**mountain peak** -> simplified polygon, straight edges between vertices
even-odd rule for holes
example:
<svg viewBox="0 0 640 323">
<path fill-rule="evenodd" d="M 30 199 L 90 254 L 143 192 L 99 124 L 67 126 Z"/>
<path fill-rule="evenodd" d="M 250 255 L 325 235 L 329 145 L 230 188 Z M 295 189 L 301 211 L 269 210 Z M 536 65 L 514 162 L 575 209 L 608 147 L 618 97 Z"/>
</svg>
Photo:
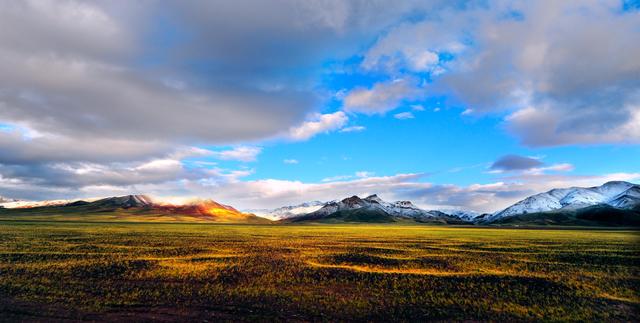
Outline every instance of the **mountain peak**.
<svg viewBox="0 0 640 323">
<path fill-rule="evenodd" d="M 529 213 L 546 212 L 557 210 L 574 210 L 586 207 L 600 205 L 623 209 L 631 209 L 640 205 L 640 198 L 634 194 L 634 190 L 640 186 L 624 181 L 609 181 L 600 186 L 586 188 L 580 187 L 575 187 L 560 189 L 553 189 L 549 191 L 530 196 L 512 205 L 501 211 L 495 213 L 489 217 L 490 221 L 512 216 Z"/>
<path fill-rule="evenodd" d="M 252 213 L 258 216 L 266 218 L 272 220 L 281 220 L 293 217 L 307 214 L 318 210 L 324 206 L 330 203 L 326 203 L 319 201 L 315 200 L 315 201 L 304 202 L 300 204 L 294 205 L 289 205 L 280 207 L 273 209 L 251 209 L 243 211 L 246 213 Z"/>
<path fill-rule="evenodd" d="M 471 220 L 456 216 L 452 216 L 436 211 L 427 211 L 419 208 L 409 201 L 398 201 L 391 203 L 386 202 L 381 199 L 375 194 L 362 199 L 355 195 L 344 199 L 339 202 L 329 202 L 316 211 L 288 218 L 287 221 L 295 222 L 310 221 L 333 221 L 362 222 L 386 222 L 405 221 L 428 222 L 449 223 L 453 221 L 456 223 L 467 222 Z"/>
<path fill-rule="evenodd" d="M 403 201 L 397 201 L 393 203 L 396 206 L 406 208 L 416 208 L 416 207 L 411 201 L 405 200 L 401 200 Z"/>
<path fill-rule="evenodd" d="M 360 205 L 364 205 L 364 201 L 356 195 L 349 197 L 342 200 L 341 202 L 346 205 L 349 206 Z"/>
<path fill-rule="evenodd" d="M 137 207 L 149 206 L 153 204 L 153 202 L 151 198 L 145 195 L 126 195 L 122 196 L 110 197 L 98 200 L 94 202 L 96 206 L 97 205 L 105 206 L 126 208 Z"/>
<path fill-rule="evenodd" d="M 621 185 L 631 186 L 635 185 L 629 182 L 623 181 L 609 181 L 605 183 L 600 186 L 614 186 Z"/>
<path fill-rule="evenodd" d="M 371 202 L 373 202 L 382 203 L 383 201 L 377 194 L 374 194 L 367 196 L 364 200 Z"/>
</svg>

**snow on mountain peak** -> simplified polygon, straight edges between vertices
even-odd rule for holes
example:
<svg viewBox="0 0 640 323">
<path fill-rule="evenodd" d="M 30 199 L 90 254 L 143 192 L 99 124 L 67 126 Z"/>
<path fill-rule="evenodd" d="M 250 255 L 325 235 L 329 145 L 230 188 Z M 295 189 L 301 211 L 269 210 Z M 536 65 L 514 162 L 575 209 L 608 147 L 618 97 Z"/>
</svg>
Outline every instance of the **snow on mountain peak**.
<svg viewBox="0 0 640 323">
<path fill-rule="evenodd" d="M 345 211 L 359 209 L 369 209 L 373 211 L 381 211 L 392 216 L 417 219 L 433 218 L 435 216 L 432 212 L 421 209 L 412 204 L 410 201 L 397 201 L 392 203 L 386 202 L 376 195 L 374 194 L 362 199 L 357 196 L 346 198 L 338 202 L 331 202 L 327 203 L 320 209 L 312 213 L 315 216 L 324 216 L 332 214 L 339 211 Z"/>
<path fill-rule="evenodd" d="M 326 204 L 320 201 L 311 201 L 309 202 L 305 202 L 297 205 L 285 206 L 274 209 L 263 209 L 245 210 L 244 213 L 252 213 L 258 216 L 272 220 L 280 220 L 289 218 L 310 213 L 318 210 Z"/>
<path fill-rule="evenodd" d="M 501 218 L 521 214 L 551 211 L 561 209 L 574 209 L 601 204 L 605 204 L 613 207 L 629 209 L 640 205 L 640 186 L 635 184 L 621 181 L 612 181 L 599 186 L 586 188 L 578 187 L 559 189 L 554 189 L 547 192 L 536 194 L 522 200 L 505 209 L 491 215 L 487 220 L 490 221 Z"/>
<path fill-rule="evenodd" d="M 376 193 L 365 198 L 364 200 L 372 202 L 383 203 L 383 200 L 379 197 L 378 197 Z"/>
<path fill-rule="evenodd" d="M 623 181 L 610 181 L 598 187 L 594 187 L 598 192 L 610 198 L 611 198 L 633 187 L 637 187 L 638 185 Z"/>
<path fill-rule="evenodd" d="M 474 220 L 482 214 L 479 213 L 474 211 L 459 209 L 441 209 L 437 210 L 437 211 L 441 212 L 450 216 L 456 217 L 462 220 L 467 221 L 472 221 Z"/>
</svg>

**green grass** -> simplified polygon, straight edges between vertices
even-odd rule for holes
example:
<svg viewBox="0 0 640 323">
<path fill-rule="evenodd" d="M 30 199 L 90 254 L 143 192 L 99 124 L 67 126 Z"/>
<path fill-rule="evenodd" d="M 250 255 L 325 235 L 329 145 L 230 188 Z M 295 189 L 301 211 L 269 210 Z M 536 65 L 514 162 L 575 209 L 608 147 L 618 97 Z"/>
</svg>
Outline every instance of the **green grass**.
<svg viewBox="0 0 640 323">
<path fill-rule="evenodd" d="M 350 320 L 371 321 L 464 320 L 640 321 L 640 250 L 638 232 L 621 230 L 538 230 L 495 228 L 457 228 L 437 226 L 401 225 L 235 225 L 160 223 L 109 223 L 0 221 L 0 320 L 169 320 L 188 321 L 205 319 L 237 321 L 261 319 L 286 321 Z"/>
</svg>

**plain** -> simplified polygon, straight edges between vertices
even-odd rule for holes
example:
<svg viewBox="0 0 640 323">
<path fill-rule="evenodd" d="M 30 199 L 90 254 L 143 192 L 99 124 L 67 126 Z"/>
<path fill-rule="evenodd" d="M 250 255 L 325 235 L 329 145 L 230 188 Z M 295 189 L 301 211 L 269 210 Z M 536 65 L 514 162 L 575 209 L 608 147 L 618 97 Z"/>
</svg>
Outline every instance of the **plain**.
<svg viewBox="0 0 640 323">
<path fill-rule="evenodd" d="M 60 222 L 0 220 L 0 312 L 5 320 L 207 320 L 349 321 L 482 320 L 612 320 L 635 321 L 640 320 L 640 249 L 638 232 L 633 230 L 484 228 L 386 224 L 371 225 L 244 225 L 189 223 Z"/>
</svg>

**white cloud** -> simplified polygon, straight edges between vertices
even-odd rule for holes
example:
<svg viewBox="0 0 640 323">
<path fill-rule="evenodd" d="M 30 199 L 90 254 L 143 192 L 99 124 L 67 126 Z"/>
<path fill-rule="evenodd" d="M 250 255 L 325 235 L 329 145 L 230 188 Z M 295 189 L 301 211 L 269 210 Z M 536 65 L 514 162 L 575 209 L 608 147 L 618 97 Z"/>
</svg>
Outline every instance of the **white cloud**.
<svg viewBox="0 0 640 323">
<path fill-rule="evenodd" d="M 341 111 L 329 114 L 318 114 L 314 116 L 313 120 L 304 122 L 299 126 L 291 128 L 289 131 L 288 137 L 294 140 L 306 140 L 318 134 L 333 131 L 342 128 L 348 121 L 347 115 Z"/>
<path fill-rule="evenodd" d="M 360 178 L 364 178 L 371 177 L 375 174 L 374 172 L 364 171 L 359 171 L 355 173 L 355 176 Z"/>
<path fill-rule="evenodd" d="M 494 183 L 463 186 L 434 184 L 422 181 L 424 174 L 399 174 L 391 176 L 376 176 L 366 173 L 358 174 L 365 177 L 351 175 L 329 178 L 319 183 L 307 183 L 299 181 L 268 179 L 245 181 L 241 178 L 253 173 L 251 169 L 229 170 L 214 169 L 206 172 L 185 170 L 177 163 L 169 161 L 152 161 L 145 165 L 123 166 L 114 172 L 114 166 L 107 169 L 97 165 L 60 166 L 55 170 L 63 173 L 66 180 L 75 182 L 76 189 L 58 182 L 34 182 L 22 177 L 0 177 L 0 184 L 2 195 L 9 198 L 35 198 L 42 195 L 51 198 L 78 198 L 141 193 L 159 197 L 191 197 L 212 198 L 220 202 L 242 209 L 271 208 L 314 200 L 328 201 L 355 195 L 364 196 L 378 193 L 385 201 L 409 200 L 426 209 L 455 207 L 484 212 L 494 212 L 530 195 L 556 188 L 575 186 L 594 186 L 613 180 L 640 181 L 640 173 L 616 173 L 593 176 L 556 174 L 546 174 L 531 172 L 500 178 Z M 20 176 L 17 172 L 12 175 Z"/>
<path fill-rule="evenodd" d="M 422 93 L 413 80 L 397 79 L 392 81 L 376 83 L 372 88 L 355 88 L 344 98 L 344 107 L 346 111 L 359 112 L 369 114 L 381 114 L 394 109 L 404 100 L 418 98 Z"/>
<path fill-rule="evenodd" d="M 574 165 L 573 165 L 569 163 L 562 163 L 558 164 L 554 164 L 549 166 L 529 169 L 529 172 L 537 174 L 541 174 L 547 172 L 547 171 L 562 172 L 570 172 L 574 170 L 575 169 Z"/>
<path fill-rule="evenodd" d="M 330 182 L 343 181 L 355 178 L 364 178 L 371 177 L 376 174 L 375 173 L 367 171 L 358 171 L 351 175 L 340 175 L 328 177 L 321 180 L 321 182 Z"/>
<path fill-rule="evenodd" d="M 404 112 L 400 113 L 394 114 L 394 118 L 401 120 L 414 119 L 414 117 L 413 113 L 409 112 Z"/>
<path fill-rule="evenodd" d="M 343 198 L 354 195 L 365 196 L 378 193 L 384 200 L 410 200 L 427 209 L 437 208 L 458 207 L 483 212 L 494 212 L 510 205 L 527 196 L 555 188 L 577 186 L 594 186 L 612 180 L 640 181 L 640 173 L 617 173 L 597 176 L 582 176 L 530 174 L 515 178 L 505 178 L 501 181 L 487 184 L 475 184 L 467 186 L 441 185 L 419 181 L 421 174 L 399 174 L 391 176 L 383 176 L 360 178 L 348 177 L 317 183 L 307 183 L 299 181 L 273 180 L 240 181 L 232 184 L 217 184 L 219 189 L 213 190 L 209 187 L 198 187 L 197 192 L 243 209 L 268 208 L 297 204 L 305 201 L 318 200 L 326 201 Z"/>
<path fill-rule="evenodd" d="M 257 156 L 262 152 L 262 147 L 246 146 L 237 146 L 232 149 L 223 151 L 212 152 L 212 154 L 215 158 L 223 160 L 232 160 L 245 162 L 249 162 L 256 161 Z"/>
<path fill-rule="evenodd" d="M 462 115 L 469 115 L 475 112 L 474 111 L 474 110 L 470 108 L 468 108 L 464 110 L 461 114 Z"/>
<path fill-rule="evenodd" d="M 67 147 L 51 160 L 43 152 L 32 156 L 42 162 L 91 157 L 98 147 L 111 147 L 97 156 L 118 155 L 118 159 L 133 161 L 149 150 L 154 151 L 143 157 L 154 158 L 171 151 L 172 147 L 190 142 L 209 145 L 221 145 L 272 138 L 281 131 L 299 123 L 317 106 L 315 85 L 319 69 L 328 57 L 341 59 L 359 50 L 361 43 L 395 23 L 407 13 L 416 11 L 416 5 L 383 3 L 367 4 L 356 1 L 329 2 L 263 1 L 222 5 L 175 1 L 116 2 L 46 1 L 3 1 L 0 13 L 0 118 L 3 122 L 30 129 L 29 134 L 43 133 L 47 138 L 34 143 L 41 150 L 45 141 L 56 147 Z M 177 46 L 155 46 L 145 38 L 152 35 L 148 30 L 160 18 L 174 28 L 174 36 L 189 35 L 187 39 L 176 39 Z M 193 61 L 209 68 L 193 68 Z M 425 10 L 433 5 L 424 3 Z M 287 44 L 286 48 L 273 44 Z M 136 146 L 140 149 L 122 149 Z"/>
<path fill-rule="evenodd" d="M 439 54 L 460 54 L 466 47 L 454 38 L 450 29 L 442 29 L 441 24 L 431 21 L 422 21 L 415 24 L 406 23 L 395 27 L 367 51 L 362 66 L 364 70 L 385 70 L 389 72 L 396 72 L 404 68 L 408 69 L 413 72 L 431 72 L 437 74 L 443 72 Z M 456 25 L 456 19 L 451 19 L 444 24 Z"/>
<path fill-rule="evenodd" d="M 450 8 L 432 13 L 429 18 L 397 25 L 377 41 L 366 53 L 362 65 L 364 71 L 386 72 L 390 77 L 404 77 L 429 72 L 433 82 L 426 85 L 428 92 L 447 95 L 459 105 L 472 106 L 462 115 L 494 113 L 505 115 L 505 109 L 510 116 L 505 120 L 507 128 L 529 146 L 546 146 L 613 143 L 636 144 L 640 142 L 640 64 L 640 42 L 634 41 L 640 37 L 640 22 L 638 10 L 622 11 L 620 1 L 569 1 L 542 0 L 530 2 L 488 1 L 484 6 L 469 6 L 462 10 Z M 436 61 L 436 54 L 448 54 L 448 61 Z M 412 96 L 394 97 L 394 103 Z M 617 31 L 613 36 L 611 30 Z"/>
<path fill-rule="evenodd" d="M 355 176 L 351 175 L 336 175 L 338 176 L 333 176 L 325 178 L 320 181 L 324 182 L 330 182 L 341 181 L 353 178 Z"/>
<path fill-rule="evenodd" d="M 362 126 L 351 126 L 349 127 L 341 128 L 339 132 L 343 133 L 356 132 L 360 132 L 366 130 L 366 127 Z"/>
<path fill-rule="evenodd" d="M 427 50 L 414 54 L 408 57 L 411 67 L 416 71 L 428 71 L 434 68 L 438 64 L 439 58 L 438 54 Z"/>
<path fill-rule="evenodd" d="M 283 163 L 288 164 L 298 164 L 299 162 L 298 160 L 294 159 L 285 159 L 284 158 Z"/>
<path fill-rule="evenodd" d="M 424 106 L 420 105 L 412 105 L 411 107 L 413 111 L 425 111 L 425 110 Z"/>
</svg>

